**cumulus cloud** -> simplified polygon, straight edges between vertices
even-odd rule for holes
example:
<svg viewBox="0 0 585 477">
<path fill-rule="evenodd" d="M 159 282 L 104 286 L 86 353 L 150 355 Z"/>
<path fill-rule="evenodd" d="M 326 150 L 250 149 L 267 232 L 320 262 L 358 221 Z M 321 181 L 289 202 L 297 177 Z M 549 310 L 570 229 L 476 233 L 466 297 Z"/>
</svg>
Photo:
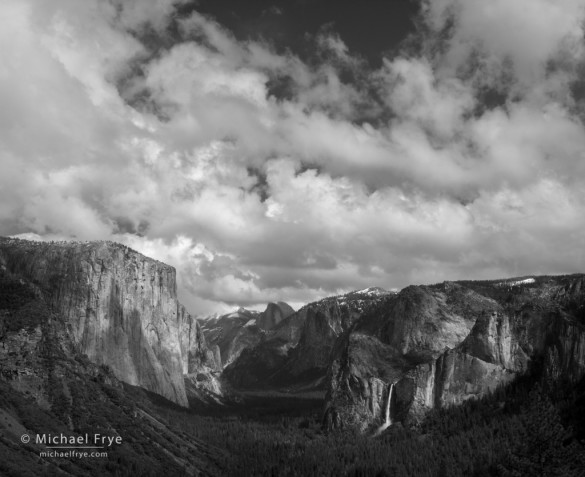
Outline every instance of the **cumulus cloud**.
<svg viewBox="0 0 585 477">
<path fill-rule="evenodd" d="M 315 35 L 315 57 L 311 60 L 275 51 L 268 42 L 239 41 L 220 25 L 195 11 L 183 18 L 176 12 L 182 1 L 164 0 L 137 1 L 7 0 L 0 5 L 0 104 L 0 233 L 44 238 L 113 239 L 177 267 L 181 297 L 194 313 L 212 313 L 240 305 L 260 307 L 269 300 L 286 300 L 297 306 L 326 295 L 376 285 L 388 288 L 453 279 L 583 271 L 585 191 L 585 137 L 579 72 L 583 70 L 584 1 L 422 1 L 417 40 L 372 71 L 331 28 Z M 275 93 L 274 83 L 286 84 L 285 92 Z"/>
<path fill-rule="evenodd" d="M 476 0 L 440 0 L 436 1 L 424 0 L 425 19 L 433 30 L 442 31 L 449 22 L 453 22 L 453 34 L 448 38 L 446 53 L 440 66 L 454 69 L 461 68 L 474 50 L 479 52 L 485 65 L 492 66 L 491 73 L 497 73 L 497 69 L 506 61 L 510 61 L 518 86 L 529 87 L 541 82 L 546 75 L 549 62 L 563 50 L 570 53 L 574 59 L 580 58 L 583 52 L 582 38 L 583 34 L 582 27 L 585 4 L 579 0 L 563 0 L 556 2 L 545 0 L 520 0 L 512 3 L 502 0 L 483 2 Z"/>
</svg>

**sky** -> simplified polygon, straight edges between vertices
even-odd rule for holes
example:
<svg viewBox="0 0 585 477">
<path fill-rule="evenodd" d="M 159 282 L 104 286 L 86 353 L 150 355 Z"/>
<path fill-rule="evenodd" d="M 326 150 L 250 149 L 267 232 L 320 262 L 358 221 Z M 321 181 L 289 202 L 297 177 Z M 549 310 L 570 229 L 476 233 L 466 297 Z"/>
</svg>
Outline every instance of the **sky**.
<svg viewBox="0 0 585 477">
<path fill-rule="evenodd" d="M 193 314 L 204 315 L 239 307 L 261 308 L 269 301 L 284 300 L 296 307 L 322 297 L 372 286 L 389 289 L 448 280 L 585 272 L 585 223 L 585 0 L 407 0 L 356 2 L 316 0 L 242 2 L 222 0 L 2 0 L 0 10 L 0 234 L 45 240 L 115 240 L 177 268 L 180 298 Z"/>
</svg>

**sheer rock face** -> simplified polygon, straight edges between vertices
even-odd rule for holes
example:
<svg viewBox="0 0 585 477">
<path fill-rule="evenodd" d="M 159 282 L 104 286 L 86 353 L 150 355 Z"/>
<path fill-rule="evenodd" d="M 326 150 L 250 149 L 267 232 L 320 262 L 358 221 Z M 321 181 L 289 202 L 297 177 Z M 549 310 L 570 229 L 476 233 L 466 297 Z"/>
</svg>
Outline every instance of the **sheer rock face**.
<svg viewBox="0 0 585 477">
<path fill-rule="evenodd" d="M 179 335 L 181 348 L 182 364 L 182 371 L 184 375 L 199 373 L 204 367 L 214 372 L 220 372 L 222 368 L 221 363 L 221 358 L 218 346 L 208 346 L 202 329 L 198 320 L 187 312 L 183 306 L 179 304 Z"/>
<path fill-rule="evenodd" d="M 328 375 L 328 388 L 324 419 L 328 427 L 356 427 L 362 430 L 371 429 L 381 424 L 384 418 L 382 409 L 391 383 L 396 383 L 390 412 L 394 421 L 418 422 L 432 408 L 459 404 L 468 399 L 478 397 L 525 372 L 536 359 L 544 359 L 544 372 L 555 378 L 561 376 L 576 380 L 585 374 L 585 281 L 582 275 L 565 277 L 546 277 L 513 282 L 474 282 L 446 283 L 430 287 L 409 287 L 382 303 L 356 323 L 350 333 L 337 343 Z"/>
<path fill-rule="evenodd" d="M 117 378 L 130 384 L 141 386 L 182 405 L 188 404 L 183 375 L 194 372 L 203 365 L 215 370 L 213 353 L 208 350 L 198 324 L 177 301 L 176 288 L 176 276 L 174 268 L 146 257 L 124 246 L 108 242 L 72 243 L 40 243 L 2 238 L 0 242 L 0 260 L 9 271 L 19 275 L 37 285 L 66 328 L 79 353 L 84 354 L 94 363 L 109 366 Z"/>
<path fill-rule="evenodd" d="M 287 318 L 295 313 L 293 308 L 284 302 L 268 303 L 266 310 L 260 313 L 241 308 L 234 312 L 217 317 L 211 317 L 203 320 L 202 327 L 208 343 L 218 348 L 221 356 L 222 367 L 226 367 L 238 359 L 244 350 L 254 348 L 266 338 L 268 332 L 276 327 Z"/>
<path fill-rule="evenodd" d="M 292 389 L 314 387 L 322 387 L 334 346 L 339 337 L 375 302 L 392 293 L 380 289 L 369 289 L 334 297 L 330 297 L 307 305 L 281 321 L 275 326 L 266 332 L 262 340 L 255 346 L 244 350 L 238 358 L 224 371 L 224 375 L 229 382 L 236 387 L 245 388 L 263 387 Z"/>
<path fill-rule="evenodd" d="M 217 350 L 220 358 L 216 360 L 222 369 L 235 360 L 245 348 L 252 347 L 259 343 L 263 336 L 264 332 L 257 324 L 260 313 L 241 308 L 236 311 L 231 313 L 215 317 L 206 318 L 201 321 L 201 327 L 206 340 L 210 347 Z"/>
<path fill-rule="evenodd" d="M 269 303 L 265 311 L 257 318 L 257 324 L 260 329 L 267 331 L 273 328 L 285 319 L 292 315 L 296 311 L 286 303 L 282 302 L 278 302 L 276 303 Z"/>
</svg>

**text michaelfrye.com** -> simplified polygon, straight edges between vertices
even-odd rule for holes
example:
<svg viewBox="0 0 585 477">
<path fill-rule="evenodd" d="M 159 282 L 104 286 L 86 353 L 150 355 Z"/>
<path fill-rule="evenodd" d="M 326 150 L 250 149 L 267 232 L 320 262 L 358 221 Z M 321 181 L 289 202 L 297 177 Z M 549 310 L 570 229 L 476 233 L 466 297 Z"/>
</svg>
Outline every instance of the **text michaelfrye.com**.
<svg viewBox="0 0 585 477">
<path fill-rule="evenodd" d="M 122 436 L 109 436 L 97 433 L 93 434 L 88 433 L 80 435 L 52 434 L 50 433 L 46 434 L 33 434 L 35 435 L 23 434 L 20 441 L 24 444 L 34 444 L 46 447 L 38 453 L 40 457 L 58 458 L 107 458 L 108 454 L 107 450 L 114 445 L 120 445 L 122 442 Z"/>
</svg>

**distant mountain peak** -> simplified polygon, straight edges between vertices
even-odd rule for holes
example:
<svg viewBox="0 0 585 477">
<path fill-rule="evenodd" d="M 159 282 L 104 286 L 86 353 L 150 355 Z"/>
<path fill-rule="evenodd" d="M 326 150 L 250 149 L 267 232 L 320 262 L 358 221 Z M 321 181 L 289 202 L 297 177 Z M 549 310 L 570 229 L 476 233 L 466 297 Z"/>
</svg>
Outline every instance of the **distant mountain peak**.
<svg viewBox="0 0 585 477">
<path fill-rule="evenodd" d="M 351 293 L 356 294 L 360 294 L 372 296 L 379 296 L 386 295 L 392 293 L 392 292 L 386 290 L 380 287 L 369 287 L 363 289 L 351 292 Z"/>
</svg>

